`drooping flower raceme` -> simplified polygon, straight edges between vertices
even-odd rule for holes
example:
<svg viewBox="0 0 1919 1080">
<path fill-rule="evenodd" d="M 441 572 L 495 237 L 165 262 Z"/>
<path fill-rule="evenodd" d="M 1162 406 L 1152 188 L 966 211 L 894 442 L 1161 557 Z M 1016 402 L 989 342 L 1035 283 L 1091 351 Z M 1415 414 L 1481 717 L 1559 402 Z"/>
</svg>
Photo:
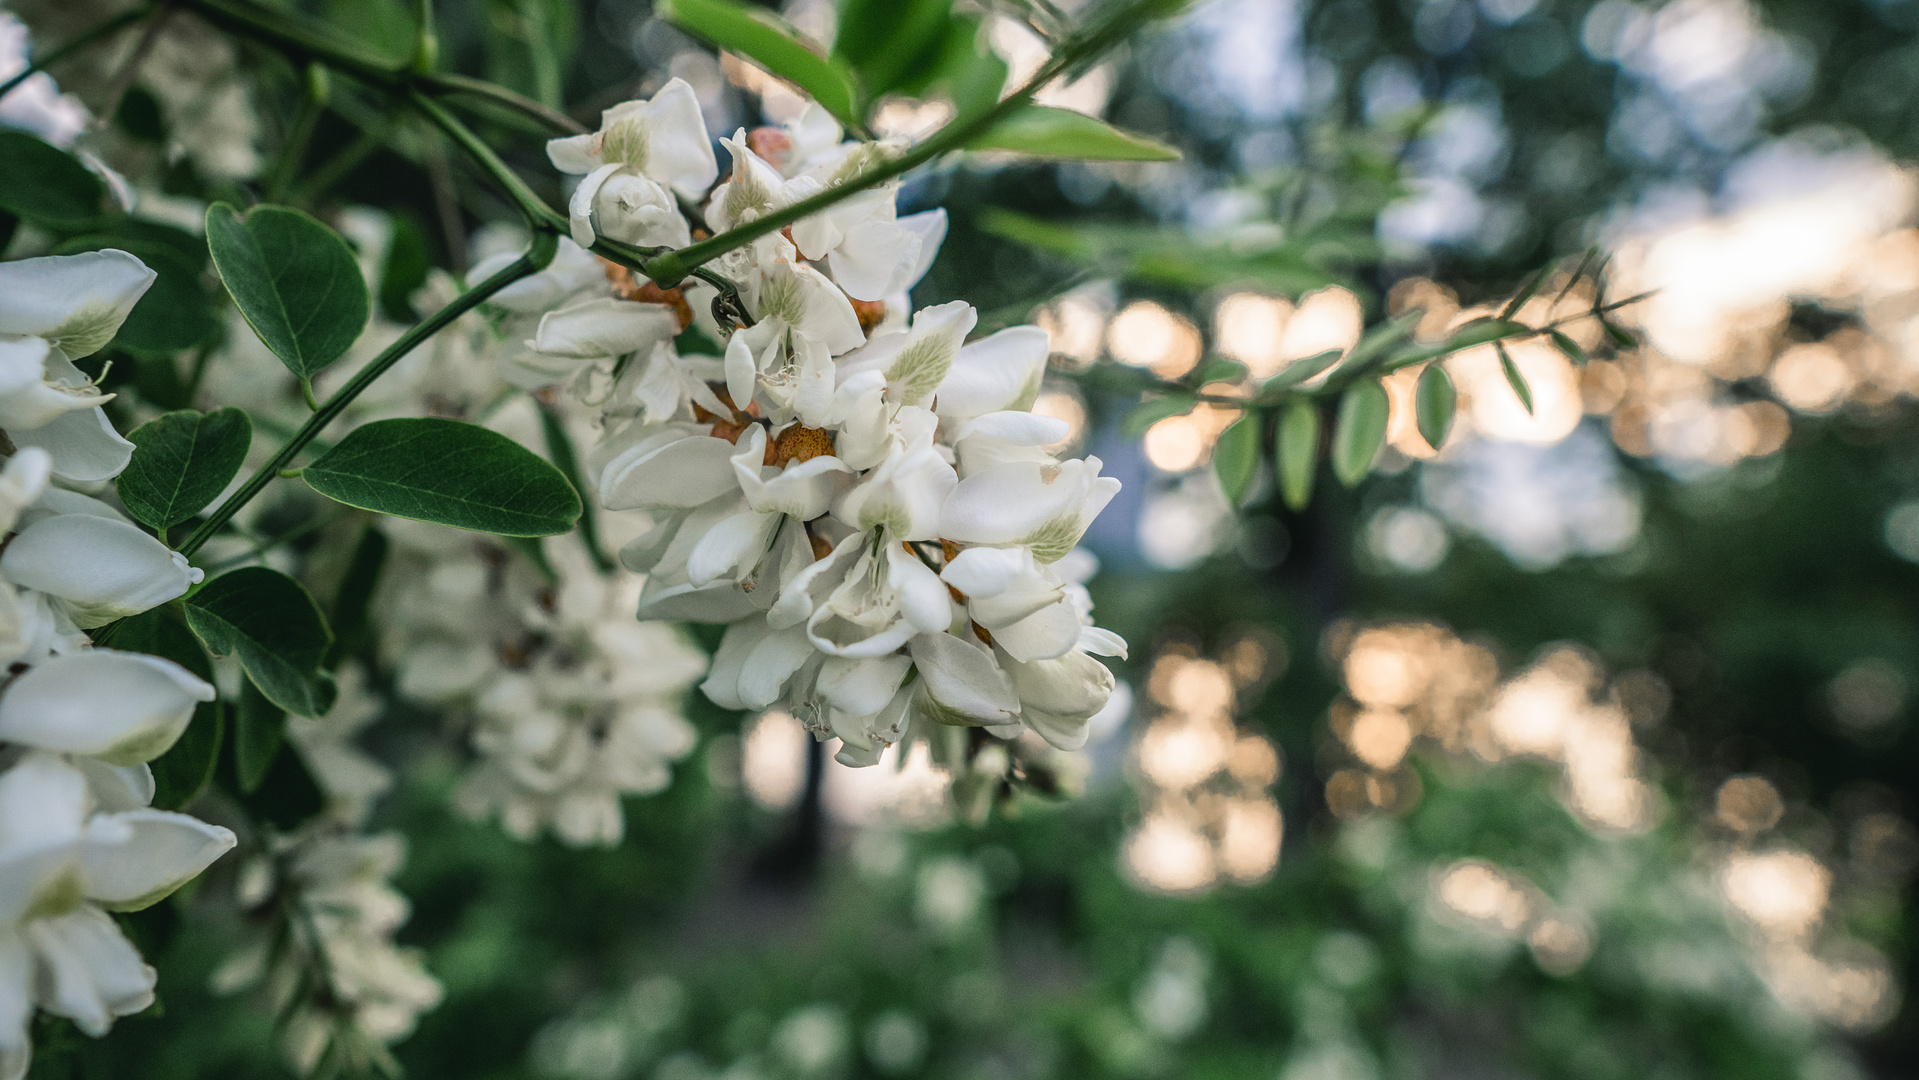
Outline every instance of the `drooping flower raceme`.
<svg viewBox="0 0 1919 1080">
<path fill-rule="evenodd" d="M 975 338 L 977 314 L 963 302 L 906 312 L 906 291 L 926 270 L 945 230 L 943 214 L 897 216 L 897 184 L 881 184 L 724 255 L 713 267 L 736 286 L 752 324 L 720 327 L 722 357 L 679 355 L 659 297 L 575 299 L 545 316 L 528 349 L 558 357 L 591 349 L 620 372 L 604 405 L 605 435 L 587 459 L 588 478 L 608 510 L 645 512 L 652 526 L 619 553 L 624 565 L 647 575 L 639 600 L 639 618 L 728 624 L 702 690 L 726 708 L 787 707 L 821 738 L 839 738 L 841 762 L 870 765 L 890 743 L 933 735 L 939 725 L 982 726 L 1008 738 L 1027 727 L 1058 748 L 1077 749 L 1114 686 L 1110 671 L 1092 655 L 1124 655 L 1124 641 L 1091 625 L 1084 589 L 1058 567 L 1118 488 L 1096 459 L 1060 460 L 1046 448 L 1066 438 L 1064 423 L 1032 413 L 1050 349 L 1043 330 L 1020 326 Z M 858 178 L 904 147 L 843 141 L 831 118 L 811 110 L 792 125 L 723 139 L 732 168 L 703 204 L 704 220 L 717 231 L 741 225 Z M 627 122 L 618 117 L 679 117 L 690 96 L 671 84 L 657 98 L 610 109 L 600 134 L 552 143 L 555 163 L 584 172 L 586 149 L 629 164 L 677 159 L 678 130 L 663 121 Z M 603 193 L 574 203 L 611 217 Z M 530 697 L 516 711 L 538 711 Z"/>
<path fill-rule="evenodd" d="M 104 502 L 58 486 L 57 481 L 97 481 L 118 474 L 132 447 L 114 433 L 98 405 L 105 399 L 72 363 L 109 342 L 155 275 L 134 257 L 118 250 L 0 264 L 0 424 L 14 445 L 0 475 L 0 660 L 11 675 L 0 691 L 0 1080 L 20 1080 L 31 1057 L 29 1026 L 36 1008 L 68 1018 L 89 1035 L 102 1035 L 115 1018 L 143 1010 L 153 1000 L 154 974 L 108 913 L 140 909 L 163 899 L 235 845 L 233 833 L 185 815 L 152 809 L 156 781 L 146 763 L 170 749 L 215 688 L 174 662 L 145 654 L 90 647 L 86 631 L 177 598 L 203 574 Z"/>
</svg>

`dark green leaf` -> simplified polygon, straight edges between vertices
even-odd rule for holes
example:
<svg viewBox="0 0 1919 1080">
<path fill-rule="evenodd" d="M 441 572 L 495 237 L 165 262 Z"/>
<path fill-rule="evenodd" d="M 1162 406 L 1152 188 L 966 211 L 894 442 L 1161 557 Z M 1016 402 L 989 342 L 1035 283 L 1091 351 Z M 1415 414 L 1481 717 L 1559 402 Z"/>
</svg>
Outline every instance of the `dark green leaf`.
<svg viewBox="0 0 1919 1080">
<path fill-rule="evenodd" d="M 860 123 L 852 81 L 843 65 L 829 60 L 801 41 L 799 35 L 768 10 L 732 0 L 661 0 L 654 8 L 655 15 L 722 48 L 742 54 L 805 91 L 842 122 L 856 124 Z"/>
<path fill-rule="evenodd" d="M 1503 342 L 1496 342 L 1495 347 L 1503 374 L 1509 386 L 1529 414 L 1535 409 L 1530 387 L 1512 359 Z"/>
<path fill-rule="evenodd" d="M 404 323 L 416 322 L 419 317 L 412 304 L 412 296 L 425 282 L 433 261 L 423 230 L 409 213 L 395 213 L 391 238 L 381 272 L 377 293 L 381 311 L 387 318 Z"/>
<path fill-rule="evenodd" d="M 1459 351 L 1509 337 L 1530 333 L 1532 329 L 1521 324 L 1498 319 L 1481 319 L 1467 324 L 1446 341 L 1435 345 L 1419 346 L 1396 353 L 1382 367 L 1382 371 L 1390 372 L 1446 356 Z"/>
<path fill-rule="evenodd" d="M 1635 349 L 1639 343 L 1634 334 L 1610 321 L 1601 320 L 1608 337 L 1616 348 L 1623 350 Z"/>
<path fill-rule="evenodd" d="M 1320 420 L 1318 406 L 1311 399 L 1297 398 L 1287 404 L 1279 413 L 1275 442 L 1275 457 L 1282 495 L 1287 506 L 1296 512 L 1302 510 L 1309 504 L 1317 466 L 1320 437 Z"/>
<path fill-rule="evenodd" d="M 84 230 L 101 217 L 105 188 L 102 181 L 72 156 L 23 131 L 0 129 L 0 209 L 33 223 L 61 231 Z"/>
<path fill-rule="evenodd" d="M 1367 331 L 1348 353 L 1335 378 L 1342 379 L 1363 372 L 1377 359 L 1410 337 L 1424 314 L 1423 310 L 1416 309 L 1379 324 Z"/>
<path fill-rule="evenodd" d="M 715 342 L 696 323 L 690 326 L 675 338 L 674 347 L 681 356 L 724 356 L 725 347 Z"/>
<path fill-rule="evenodd" d="M 231 207 L 217 202 L 207 211 L 206 230 L 213 261 L 236 305 L 259 337 L 297 377 L 310 378 L 343 355 L 365 327 L 370 313 L 370 296 L 354 253 L 334 231 L 301 211 L 271 206 L 256 207 L 242 219 Z"/>
<path fill-rule="evenodd" d="M 283 743 L 288 714 L 286 710 L 271 700 L 250 680 L 244 680 L 239 697 L 234 709 L 233 746 L 236 774 L 242 792 L 249 793 L 259 789 Z"/>
<path fill-rule="evenodd" d="M 367 627 L 369 606 L 389 549 L 386 535 L 370 520 L 356 546 L 329 612 L 329 623 L 334 633 L 334 640 L 323 661 L 323 666 L 329 670 L 337 669 L 340 662 L 356 648 Z"/>
<path fill-rule="evenodd" d="M 287 575 L 261 567 L 245 567 L 218 577 L 186 599 L 187 622 L 209 648 L 218 655 L 235 654 L 258 689 L 277 705 L 299 716 L 321 716 L 331 707 L 336 687 L 318 669 L 332 638 L 321 613 L 305 589 Z"/>
<path fill-rule="evenodd" d="M 984 133 L 967 142 L 968 149 L 1011 151 L 1044 158 L 1087 160 L 1170 161 L 1181 158 L 1178 149 L 1145 136 L 1121 130 L 1087 114 L 1046 106 L 1028 105 L 1008 113 Z"/>
<path fill-rule="evenodd" d="M 155 782 L 154 807 L 164 810 L 178 810 L 190 803 L 202 793 L 213 778 L 224 734 L 226 709 L 220 701 L 198 703 L 186 729 L 171 749 L 150 763 Z"/>
<path fill-rule="evenodd" d="M 128 437 L 136 446 L 130 462 L 117 481 L 117 490 L 130 515 L 161 532 L 198 514 L 222 492 L 243 464 L 251 442 L 252 430 L 248 414 L 231 406 L 204 415 L 189 410 L 167 413 L 135 429 Z"/>
<path fill-rule="evenodd" d="M 1258 413 L 1248 412 L 1222 432 L 1213 450 L 1213 465 L 1229 504 L 1236 507 L 1250 489 L 1259 468 L 1261 424 Z"/>
<path fill-rule="evenodd" d="M 304 469 L 303 478 L 318 492 L 344 504 L 383 513 L 499 535 L 540 536 L 568 532 L 583 512 L 579 496 L 557 468 L 505 436 L 476 425 L 440 418 L 378 420 L 353 430 L 332 449 Z"/>
<path fill-rule="evenodd" d="M 1294 361 L 1275 375 L 1264 382 L 1258 400 L 1264 402 L 1276 400 L 1286 392 L 1320 374 L 1341 358 L 1343 350 L 1334 348 Z"/>
<path fill-rule="evenodd" d="M 1343 484 L 1351 488 L 1366 476 L 1384 442 L 1390 410 L 1388 396 L 1378 379 L 1366 379 L 1352 385 L 1342 395 L 1334 428 L 1331 452 L 1334 475 Z"/>
<path fill-rule="evenodd" d="M 1122 422 L 1121 431 L 1127 438 L 1137 438 L 1159 421 L 1191 412 L 1197 404 L 1197 398 L 1192 394 L 1177 393 L 1141 402 L 1131 410 Z"/>
<path fill-rule="evenodd" d="M 1417 385 L 1415 397 L 1417 426 L 1423 438 L 1436 450 L 1443 445 L 1452 423 L 1456 407 L 1456 391 L 1449 376 L 1439 363 L 1431 363 L 1422 371 Z"/>
<path fill-rule="evenodd" d="M 236 741 L 233 730 L 237 725 L 236 708 L 229 708 L 228 737 L 224 739 L 216 779 L 225 791 L 235 796 L 251 817 L 285 830 L 294 828 L 324 809 L 325 799 L 299 753 L 275 753 L 268 760 L 264 774 L 252 791 L 245 790 L 240 780 Z"/>
<path fill-rule="evenodd" d="M 112 644 L 115 649 L 149 654 L 172 661 L 204 680 L 211 681 L 213 677 L 212 666 L 205 649 L 176 613 L 165 607 L 158 607 L 120 621 L 115 627 Z"/>
<path fill-rule="evenodd" d="M 1574 339 L 1562 332 L 1555 330 L 1550 335 L 1553 343 L 1573 364 L 1582 366 L 1587 363 L 1588 358 L 1585 352 Z"/>
</svg>

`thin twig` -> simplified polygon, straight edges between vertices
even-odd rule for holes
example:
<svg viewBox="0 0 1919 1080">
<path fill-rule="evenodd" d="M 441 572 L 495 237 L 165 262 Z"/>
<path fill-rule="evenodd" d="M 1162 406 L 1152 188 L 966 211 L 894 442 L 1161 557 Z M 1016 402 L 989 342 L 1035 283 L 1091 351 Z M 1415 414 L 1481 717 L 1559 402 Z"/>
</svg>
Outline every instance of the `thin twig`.
<svg viewBox="0 0 1919 1080">
<path fill-rule="evenodd" d="M 121 30 L 151 15 L 154 9 L 150 6 L 143 5 L 119 14 L 84 32 L 72 40 L 35 58 L 21 71 L 0 84 L 0 98 L 4 98 L 34 75 L 47 70 L 78 51 L 100 42 Z"/>
</svg>

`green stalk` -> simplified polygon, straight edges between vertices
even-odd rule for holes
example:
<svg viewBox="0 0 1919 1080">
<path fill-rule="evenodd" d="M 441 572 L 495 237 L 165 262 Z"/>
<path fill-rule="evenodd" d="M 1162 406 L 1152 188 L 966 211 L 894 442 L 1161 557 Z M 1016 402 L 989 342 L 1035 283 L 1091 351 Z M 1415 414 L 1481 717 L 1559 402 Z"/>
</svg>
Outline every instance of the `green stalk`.
<svg viewBox="0 0 1919 1080">
<path fill-rule="evenodd" d="M 0 85 L 0 98 L 4 98 L 33 75 L 47 69 L 79 51 L 108 37 L 151 14 L 155 8 L 149 5 L 143 5 L 122 13 L 92 28 L 70 41 L 32 60 L 26 68 Z"/>
<path fill-rule="evenodd" d="M 547 230 L 566 232 L 568 220 L 554 211 L 475 134 L 442 106 L 418 90 L 409 90 L 409 102 L 457 145 L 504 190 L 525 218 L 528 226 L 536 232 Z"/>
<path fill-rule="evenodd" d="M 222 502 L 177 550 L 189 557 L 213 537 L 244 505 L 260 493 L 320 432 L 369 386 L 408 353 L 460 317 L 512 283 L 537 273 L 550 263 L 558 241 L 551 233 L 536 234 L 532 247 L 523 256 L 415 325 L 337 390 L 274 456 L 253 474 L 243 486 Z"/>
</svg>

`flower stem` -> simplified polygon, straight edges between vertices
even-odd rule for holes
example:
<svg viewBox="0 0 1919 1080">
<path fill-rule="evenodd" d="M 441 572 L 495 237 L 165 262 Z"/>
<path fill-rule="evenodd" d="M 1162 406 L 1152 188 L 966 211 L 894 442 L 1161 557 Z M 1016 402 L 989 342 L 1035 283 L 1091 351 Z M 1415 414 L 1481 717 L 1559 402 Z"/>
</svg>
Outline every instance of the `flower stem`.
<svg viewBox="0 0 1919 1080">
<path fill-rule="evenodd" d="M 321 405 L 319 409 L 245 484 L 220 504 L 177 550 L 189 557 L 218 532 L 245 504 L 260 493 L 321 431 L 376 380 L 412 350 L 470 310 L 509 285 L 542 270 L 551 261 L 557 242 L 551 233 L 536 234 L 532 247 L 521 257 L 414 326 L 370 362 Z"/>
</svg>

